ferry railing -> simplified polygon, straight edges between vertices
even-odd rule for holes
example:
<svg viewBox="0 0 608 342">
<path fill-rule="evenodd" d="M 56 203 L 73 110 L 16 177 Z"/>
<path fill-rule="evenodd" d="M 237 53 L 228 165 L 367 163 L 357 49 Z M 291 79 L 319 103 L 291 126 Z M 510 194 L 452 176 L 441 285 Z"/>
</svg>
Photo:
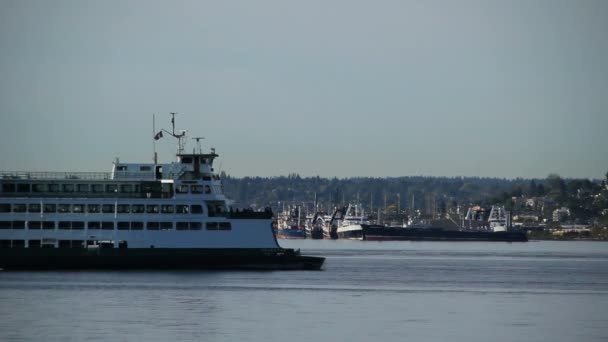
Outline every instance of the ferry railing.
<svg viewBox="0 0 608 342">
<path fill-rule="evenodd" d="M 148 173 L 115 173 L 113 178 L 112 172 L 59 172 L 37 171 L 0 171 L 0 179 L 17 180 L 112 180 L 125 179 L 123 180 L 136 179 L 154 179 L 154 172 Z"/>
</svg>

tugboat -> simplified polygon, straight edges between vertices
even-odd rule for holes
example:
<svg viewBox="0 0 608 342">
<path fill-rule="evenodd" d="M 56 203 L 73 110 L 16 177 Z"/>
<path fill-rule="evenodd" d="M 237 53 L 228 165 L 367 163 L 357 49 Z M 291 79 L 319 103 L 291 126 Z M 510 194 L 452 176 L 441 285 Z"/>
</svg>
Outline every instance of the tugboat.
<svg viewBox="0 0 608 342">
<path fill-rule="evenodd" d="M 22 172 L 0 171 L 0 268 L 5 270 L 26 269 L 237 269 L 268 270 L 320 270 L 325 258 L 300 255 L 299 250 L 281 248 L 273 233 L 271 223 L 273 214 L 270 208 L 260 211 L 230 208 L 223 192 L 222 181 L 214 171 L 213 162 L 218 156 L 213 148 L 204 154 L 200 146 L 191 153 L 185 153 L 186 131 L 175 132 L 175 113 L 171 114 L 172 131 L 162 129 L 154 137 L 155 141 L 162 138 L 164 133 L 177 139 L 176 162 L 159 164 L 155 155 L 153 163 L 125 163 L 116 159 L 111 172 Z"/>
</svg>

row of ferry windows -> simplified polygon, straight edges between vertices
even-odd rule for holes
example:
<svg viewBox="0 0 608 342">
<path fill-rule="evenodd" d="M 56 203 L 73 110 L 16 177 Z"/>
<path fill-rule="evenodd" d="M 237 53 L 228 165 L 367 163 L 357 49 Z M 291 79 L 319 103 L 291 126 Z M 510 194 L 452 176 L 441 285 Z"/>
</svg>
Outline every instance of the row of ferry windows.
<svg viewBox="0 0 608 342">
<path fill-rule="evenodd" d="M 168 205 L 148 204 L 150 205 L 136 204 L 131 205 L 127 204 L 71 204 L 42 204 L 38 203 L 20 204 L 0 203 L 0 213 L 6 213 L 10 212 L 19 213 L 27 212 L 34 213 L 86 213 L 140 213 L 157 214 L 155 213 L 171 214 L 175 213 L 180 214 L 203 214 L 203 209 L 202 205 Z"/>
<path fill-rule="evenodd" d="M 77 192 L 82 192 L 86 193 L 90 192 L 97 193 L 102 193 L 106 192 L 113 193 L 119 192 L 126 193 L 135 193 L 140 192 L 140 184 L 50 184 L 44 183 L 40 184 L 18 183 L 4 183 L 2 186 L 2 191 L 7 193 L 18 192 L 26 193 L 27 192 L 53 192 L 57 193 L 62 192 L 68 193 Z"/>
<path fill-rule="evenodd" d="M 57 248 L 84 248 L 86 242 L 86 246 L 93 245 L 96 243 L 92 240 L 57 240 Z M 28 240 L 28 248 L 55 248 L 55 241 L 51 242 L 43 240 L 35 239 L 37 240 Z M 0 240 L 0 248 L 25 248 L 25 240 Z M 126 241 L 119 241 L 118 248 L 126 248 L 127 246 Z"/>
<path fill-rule="evenodd" d="M 123 221 L 116 222 L 108 221 L 94 221 L 90 222 L 74 221 L 6 221 L 0 221 L 0 229 L 26 229 L 35 230 L 46 229 L 77 230 L 89 229 L 114 230 L 143 230 L 145 225 L 145 230 L 173 230 L 173 222 L 159 222 Z M 175 230 L 201 230 L 204 225 L 200 222 L 175 222 Z M 205 227 L 208 230 L 232 230 L 231 222 L 206 222 Z"/>
<path fill-rule="evenodd" d="M 47 184 L 11 183 L 4 183 L 2 186 L 2 192 L 9 193 L 27 193 L 31 192 L 38 193 L 73 193 L 75 192 L 82 193 L 139 193 L 141 188 L 139 184 Z M 209 194 L 212 192 L 210 185 L 179 185 L 176 189 L 176 193 Z"/>
</svg>

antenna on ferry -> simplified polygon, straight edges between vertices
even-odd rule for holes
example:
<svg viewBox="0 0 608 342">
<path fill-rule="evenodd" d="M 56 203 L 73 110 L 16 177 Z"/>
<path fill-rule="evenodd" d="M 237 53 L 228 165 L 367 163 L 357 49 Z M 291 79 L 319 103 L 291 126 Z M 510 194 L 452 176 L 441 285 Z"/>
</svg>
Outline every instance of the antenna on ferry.
<svg viewBox="0 0 608 342">
<path fill-rule="evenodd" d="M 174 112 L 171 112 L 170 115 L 172 115 L 171 121 L 172 125 L 172 135 L 175 136 L 176 136 L 175 133 L 175 115 L 178 113 Z"/>
<path fill-rule="evenodd" d="M 162 132 L 158 138 L 157 140 L 157 138 L 158 133 L 156 132 L 155 125 L 155 115 L 153 112 L 153 131 L 152 133 L 154 137 L 153 142 L 153 160 L 155 165 L 157 164 L 157 160 L 156 143 L 156 139 L 157 141 L 160 137 L 162 137 Z"/>
</svg>

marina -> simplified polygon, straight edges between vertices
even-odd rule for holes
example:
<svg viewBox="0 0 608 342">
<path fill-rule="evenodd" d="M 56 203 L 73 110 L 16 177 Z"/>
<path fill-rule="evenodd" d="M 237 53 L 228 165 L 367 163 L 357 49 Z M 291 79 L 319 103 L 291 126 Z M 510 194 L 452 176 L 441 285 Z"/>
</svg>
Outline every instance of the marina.
<svg viewBox="0 0 608 342">
<path fill-rule="evenodd" d="M 420 223 L 412 220 L 406 225 L 394 225 L 374 223 L 359 205 L 350 205 L 334 209 L 332 216 L 316 214 L 307 218 L 305 225 L 309 231 L 314 227 L 324 232 L 323 238 L 332 239 L 374 241 L 467 241 L 528 242 L 525 232 L 512 226 L 510 216 L 502 206 L 492 206 L 486 219 L 483 215 L 475 215 L 475 222 L 476 228 L 470 228 L 474 217 L 470 208 L 461 226 L 447 228 L 427 223 Z M 279 228 L 276 235 L 280 239 L 307 238 L 310 233 L 305 235 L 300 226 L 300 216 L 294 211 L 279 217 Z M 289 225 L 284 222 L 299 222 Z M 297 213 L 302 209 L 298 206 Z"/>
</svg>

